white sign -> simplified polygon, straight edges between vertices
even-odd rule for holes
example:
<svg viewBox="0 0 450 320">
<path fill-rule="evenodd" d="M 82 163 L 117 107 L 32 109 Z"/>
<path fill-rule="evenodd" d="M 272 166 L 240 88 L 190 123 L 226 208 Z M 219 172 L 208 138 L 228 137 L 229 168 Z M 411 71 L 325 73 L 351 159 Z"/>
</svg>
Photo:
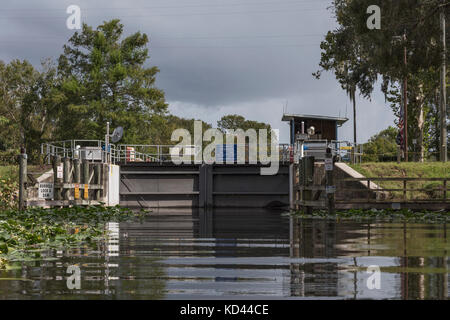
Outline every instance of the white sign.
<svg viewBox="0 0 450 320">
<path fill-rule="evenodd" d="M 57 167 L 57 178 L 59 179 L 63 179 L 63 169 L 62 165 L 61 165 Z"/>
<path fill-rule="evenodd" d="M 52 199 L 54 194 L 53 192 L 54 190 L 54 184 L 52 183 L 39 183 L 38 194 L 38 198 L 47 199 Z"/>
<path fill-rule="evenodd" d="M 332 171 L 333 169 L 333 162 L 332 158 L 325 158 L 325 170 L 328 171 Z"/>
<path fill-rule="evenodd" d="M 326 192 L 327 194 L 331 194 L 336 192 L 336 186 L 326 186 Z"/>
</svg>

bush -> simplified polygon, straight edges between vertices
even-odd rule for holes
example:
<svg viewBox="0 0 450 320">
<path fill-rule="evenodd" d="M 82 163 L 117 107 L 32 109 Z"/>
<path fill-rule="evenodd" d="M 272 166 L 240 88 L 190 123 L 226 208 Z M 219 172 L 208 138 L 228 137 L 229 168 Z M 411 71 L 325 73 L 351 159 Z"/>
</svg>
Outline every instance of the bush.
<svg viewBox="0 0 450 320">
<path fill-rule="evenodd" d="M 0 210 L 5 210 L 12 209 L 16 208 L 18 199 L 18 183 L 12 179 L 8 179 L 0 178 Z"/>
</svg>

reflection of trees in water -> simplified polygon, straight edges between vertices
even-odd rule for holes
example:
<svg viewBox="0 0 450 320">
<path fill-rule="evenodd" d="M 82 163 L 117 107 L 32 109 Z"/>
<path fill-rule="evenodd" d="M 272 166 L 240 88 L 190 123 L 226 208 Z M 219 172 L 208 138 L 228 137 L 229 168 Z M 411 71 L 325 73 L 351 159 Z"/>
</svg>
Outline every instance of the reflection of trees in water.
<svg viewBox="0 0 450 320">
<path fill-rule="evenodd" d="M 366 265 L 358 265 L 359 257 L 371 256 L 392 257 L 398 257 L 398 264 L 385 267 L 381 266 L 382 276 L 400 274 L 398 286 L 393 283 L 386 283 L 392 288 L 384 288 L 398 292 L 398 296 L 404 299 L 448 299 L 448 250 L 446 225 L 429 225 L 398 223 L 360 223 L 349 221 L 342 222 L 308 219 L 291 218 L 290 229 L 290 256 L 294 258 L 320 258 L 351 257 L 353 262 L 350 269 L 346 271 L 339 270 L 337 263 L 321 263 L 291 264 L 290 273 L 291 296 L 336 296 L 343 295 L 340 291 L 344 290 L 355 298 L 372 293 L 365 286 L 366 277 L 365 272 Z M 344 287 L 340 288 L 340 282 L 344 283 Z M 350 271 L 351 277 L 346 276 Z M 347 279 L 340 280 L 343 277 Z"/>
</svg>

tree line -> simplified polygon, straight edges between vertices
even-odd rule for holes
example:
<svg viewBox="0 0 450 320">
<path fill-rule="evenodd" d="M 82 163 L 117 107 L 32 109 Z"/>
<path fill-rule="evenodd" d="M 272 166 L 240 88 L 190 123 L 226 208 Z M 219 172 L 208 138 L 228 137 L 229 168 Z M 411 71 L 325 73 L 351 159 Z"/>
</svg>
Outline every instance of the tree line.
<svg viewBox="0 0 450 320">
<path fill-rule="evenodd" d="M 148 44 L 149 40 L 145 33 L 138 32 L 125 37 L 123 33 L 123 26 L 117 18 L 103 23 L 94 29 L 84 23 L 80 32 L 75 32 L 63 48 L 63 52 L 55 62 L 49 59 L 43 61 L 39 70 L 27 61 L 14 60 L 9 63 L 0 62 L 0 155 L 16 154 L 20 147 L 25 147 L 31 161 L 39 160 L 40 146 L 41 142 L 80 139 L 103 140 L 106 132 L 105 123 L 110 120 L 111 127 L 123 126 L 125 134 L 121 143 L 145 144 L 172 144 L 170 140 L 172 131 L 178 128 L 185 128 L 193 132 L 194 119 L 184 119 L 169 113 L 164 92 L 154 85 L 159 69 L 155 66 L 144 66 L 149 58 Z M 249 127 L 258 128 L 271 128 L 267 124 L 249 121 L 238 115 L 230 115 L 222 118 L 218 123 L 218 127 L 223 130 Z M 203 122 L 204 129 L 211 128 L 210 124 Z"/>
<path fill-rule="evenodd" d="M 320 69 L 313 75 L 320 79 L 322 71 L 331 71 L 355 104 L 355 91 L 365 98 L 371 99 L 375 86 L 379 84 L 387 102 L 397 118 L 397 126 L 401 109 L 402 97 L 401 86 L 403 79 L 407 77 L 408 125 L 408 151 L 418 153 L 418 159 L 422 161 L 426 158 L 439 152 L 440 137 L 439 110 L 439 75 L 443 49 L 440 39 L 439 8 L 444 3 L 445 16 L 448 17 L 449 5 L 440 0 L 333 0 L 331 9 L 338 24 L 336 29 L 328 32 L 321 44 L 321 52 Z M 378 5 L 381 9 L 381 29 L 370 30 L 367 26 L 368 15 L 365 10 L 372 5 Z M 392 136 L 392 128 L 387 131 Z M 450 52 L 447 50 L 446 61 Z M 404 57 L 406 49 L 406 65 Z"/>
</svg>

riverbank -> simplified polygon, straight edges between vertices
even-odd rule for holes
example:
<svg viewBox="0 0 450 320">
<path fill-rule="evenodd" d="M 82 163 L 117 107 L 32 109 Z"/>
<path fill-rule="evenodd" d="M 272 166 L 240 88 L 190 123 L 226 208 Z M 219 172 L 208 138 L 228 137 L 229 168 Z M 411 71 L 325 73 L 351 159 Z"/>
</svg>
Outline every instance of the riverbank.
<svg viewBox="0 0 450 320">
<path fill-rule="evenodd" d="M 404 163 L 388 162 L 370 162 L 366 163 L 349 165 L 354 169 L 366 177 L 375 178 L 401 177 L 416 178 L 439 178 L 450 177 L 450 163 L 434 162 L 427 162 L 423 163 L 413 162 Z M 443 182 L 423 181 L 410 181 L 408 184 L 408 189 L 425 189 L 427 190 L 414 192 L 414 194 L 408 193 L 408 197 L 411 199 L 431 199 L 442 198 Z M 378 181 L 376 182 L 381 188 L 390 189 L 400 189 L 404 186 L 402 181 Z M 447 199 L 450 199 L 450 192 L 447 192 Z M 400 197 L 402 192 L 397 192 Z M 396 191 L 392 193 L 396 196 Z"/>
<path fill-rule="evenodd" d="M 450 212 L 442 210 L 438 211 L 423 210 L 417 211 L 406 209 L 397 210 L 391 209 L 351 209 L 349 210 L 336 210 L 335 215 L 330 215 L 327 210 L 315 210 L 310 215 L 302 211 L 296 211 L 286 214 L 297 218 L 328 219 L 339 221 L 342 220 L 367 221 L 372 222 L 376 221 L 391 222 L 425 223 L 433 224 L 436 223 L 450 223 Z"/>
</svg>

